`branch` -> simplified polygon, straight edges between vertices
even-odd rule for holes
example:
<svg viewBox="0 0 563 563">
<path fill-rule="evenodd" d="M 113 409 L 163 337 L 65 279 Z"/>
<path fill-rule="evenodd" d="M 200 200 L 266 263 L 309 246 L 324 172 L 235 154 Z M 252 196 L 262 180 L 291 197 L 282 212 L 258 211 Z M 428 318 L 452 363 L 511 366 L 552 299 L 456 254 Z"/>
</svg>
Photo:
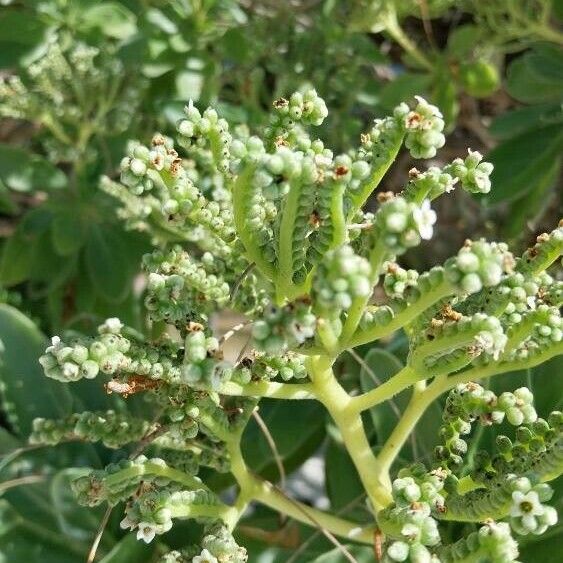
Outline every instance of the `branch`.
<svg viewBox="0 0 563 563">
<path fill-rule="evenodd" d="M 299 384 L 294 384 L 266 381 L 249 383 L 244 385 L 236 383 L 231 381 L 224 384 L 218 392 L 223 395 L 284 399 L 293 400 L 316 399 L 313 385 L 309 383 Z"/>
</svg>

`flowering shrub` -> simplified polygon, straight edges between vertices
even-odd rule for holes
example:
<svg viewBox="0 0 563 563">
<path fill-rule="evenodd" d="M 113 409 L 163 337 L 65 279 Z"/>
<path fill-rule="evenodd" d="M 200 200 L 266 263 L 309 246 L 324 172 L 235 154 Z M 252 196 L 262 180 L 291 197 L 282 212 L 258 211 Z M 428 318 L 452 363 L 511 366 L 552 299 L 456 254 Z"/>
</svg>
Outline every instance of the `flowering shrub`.
<svg viewBox="0 0 563 563">
<path fill-rule="evenodd" d="M 414 158 L 432 158 L 444 144 L 444 119 L 438 109 L 420 97 L 412 107 L 402 102 L 389 117 L 375 120 L 358 145 L 337 156 L 308 130 L 327 118 L 327 106 L 313 89 L 274 101 L 269 124 L 253 134 L 245 128 L 234 128 L 211 107 L 202 112 L 190 102 L 177 126 L 177 142 L 157 133 L 149 146 L 131 142 L 118 182 L 104 177 L 101 187 L 121 201 L 120 214 L 131 228 L 144 229 L 162 248 L 144 257 L 147 282 L 145 304 L 152 322 L 151 336 L 146 338 L 114 317 L 100 325 L 97 336 L 56 336 L 39 361 L 48 378 L 71 383 L 84 379 L 101 379 L 107 391 L 128 401 L 141 394 L 147 401 L 144 412 L 81 412 L 64 419 L 35 419 L 31 443 L 53 445 L 67 440 L 100 441 L 112 449 L 140 441 L 143 450 L 77 477 L 71 484 L 79 502 L 87 506 L 110 505 L 122 512 L 121 526 L 148 544 L 170 531 L 177 521 L 188 519 L 204 524 L 200 539 L 162 555 L 162 562 L 246 562 L 247 550 L 233 538 L 239 520 L 255 501 L 307 525 L 319 527 L 347 559 L 354 560 L 350 548 L 340 542 L 374 545 L 379 560 L 423 562 L 515 561 L 518 556 L 517 537 L 543 533 L 557 521 L 548 483 L 563 472 L 561 441 L 563 416 L 559 411 L 536 414 L 531 391 L 525 387 L 497 394 L 477 383 L 495 375 L 536 366 L 563 352 L 561 315 L 562 284 L 546 270 L 559 259 L 563 248 L 563 226 L 538 237 L 536 244 L 516 258 L 504 243 L 469 239 L 455 256 L 425 272 L 401 269 L 396 260 L 431 237 L 437 216 L 431 204 L 457 187 L 475 194 L 490 192 L 492 167 L 475 151 L 440 168 L 414 169 L 400 194 L 380 192 L 375 213 L 363 208 L 404 145 Z M 244 454 L 247 427 L 265 399 L 296 402 L 304 410 L 315 400 L 327 410 L 366 495 L 368 515 L 358 522 L 302 504 L 250 468 Z M 390 337 L 401 331 L 407 336 L 407 363 L 379 385 L 358 394 L 349 391 L 339 371 L 346 351 Z M 425 463 L 401 463 L 401 450 L 429 407 L 447 393 L 437 447 Z M 227 309 L 236 310 L 250 326 L 250 345 L 235 362 L 226 360 L 225 345 L 234 330 L 220 338 L 213 329 L 213 317 Z M 369 442 L 365 412 L 374 413 L 409 388 L 412 394 L 397 423 L 376 451 Z M 494 454 L 472 450 L 472 440 L 499 425 L 505 433 L 496 436 Z M 216 476 L 229 473 L 237 489 L 233 500 L 221 495 Z M 449 522 L 467 523 L 451 533 Z M 171 239 L 184 245 L 166 245 Z"/>
</svg>

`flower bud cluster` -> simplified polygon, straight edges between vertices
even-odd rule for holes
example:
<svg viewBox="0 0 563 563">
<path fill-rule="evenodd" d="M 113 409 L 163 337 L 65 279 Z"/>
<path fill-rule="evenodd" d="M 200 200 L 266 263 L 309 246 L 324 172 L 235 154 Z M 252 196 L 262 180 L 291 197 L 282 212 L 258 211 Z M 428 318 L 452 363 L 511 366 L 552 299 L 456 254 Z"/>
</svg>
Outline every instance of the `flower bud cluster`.
<svg viewBox="0 0 563 563">
<path fill-rule="evenodd" d="M 202 301 L 206 302 L 209 308 L 213 309 L 227 302 L 230 296 L 230 287 L 220 276 L 213 274 L 208 274 L 203 264 L 191 256 L 178 245 L 167 252 L 158 251 L 145 255 L 143 259 L 143 267 L 149 274 L 145 304 L 154 320 L 165 320 L 169 322 L 185 321 L 193 310 L 201 306 Z"/>
<path fill-rule="evenodd" d="M 412 111 L 405 111 L 409 108 L 396 109 L 395 112 L 404 112 L 404 126 L 406 131 L 405 140 L 405 146 L 410 152 L 413 158 L 431 158 L 435 156 L 438 149 L 443 147 L 445 143 L 445 137 L 443 133 L 445 124 L 443 116 L 436 106 L 431 105 L 422 97 L 416 96 L 417 104 Z"/>
<path fill-rule="evenodd" d="M 191 99 L 188 104 L 184 109 L 185 117 L 177 123 L 177 127 L 180 145 L 188 149 L 194 144 L 202 146 L 209 144 L 218 170 L 223 173 L 228 172 L 230 164 L 230 145 L 232 141 L 232 137 L 229 131 L 229 126 L 226 120 L 219 117 L 216 111 L 212 108 L 208 108 L 201 114 L 199 110 L 195 107 Z"/>
<path fill-rule="evenodd" d="M 440 435 L 445 444 L 436 448 L 435 455 L 437 460 L 454 468 L 460 467 L 462 463 L 462 457 L 467 451 L 467 443 L 461 436 L 469 434 L 471 430 L 471 424 L 478 419 L 484 425 L 499 424 L 505 419 L 512 425 L 517 426 L 534 422 L 538 417 L 532 404 L 533 396 L 525 386 L 513 392 L 504 392 L 498 398 L 491 390 L 486 390 L 479 384 L 470 382 L 465 384 L 460 384 L 449 393 L 443 415 L 444 423 L 440 431 Z"/>
<path fill-rule="evenodd" d="M 295 379 L 305 379 L 308 375 L 303 356 L 288 350 L 283 355 L 275 354 L 268 354 L 255 352 L 251 357 L 244 358 L 238 365 L 233 368 L 229 379 L 241 384 L 246 384 L 252 381 L 259 380 L 273 380 L 279 376 L 283 381 L 289 381 Z"/>
<path fill-rule="evenodd" d="M 537 274 L 543 271 L 563 254 L 563 220 L 561 220 L 559 226 L 550 233 L 544 233 L 538 236 L 536 240 L 536 244 L 527 250 L 517 262 L 515 270 L 524 274 Z"/>
<path fill-rule="evenodd" d="M 226 370 L 227 364 L 221 360 L 221 355 L 219 351 L 219 341 L 214 337 L 210 337 L 206 336 L 203 330 L 193 330 L 185 337 L 184 359 L 181 371 L 181 377 L 182 381 L 189 385 L 198 386 L 202 386 L 214 390 L 218 390 L 228 373 Z"/>
<path fill-rule="evenodd" d="M 433 166 L 422 172 L 413 167 L 409 172 L 409 182 L 403 193 L 404 197 L 409 201 L 419 202 L 427 199 L 432 200 L 443 194 L 452 192 L 455 188 L 458 179 L 447 171 L 447 166 L 443 169 Z"/>
<path fill-rule="evenodd" d="M 399 299 L 404 298 L 406 293 L 413 288 L 416 288 L 419 275 L 417 271 L 412 269 L 406 270 L 393 263 L 386 263 L 383 267 L 386 272 L 383 285 L 385 292 L 389 297 Z"/>
<path fill-rule="evenodd" d="M 438 549 L 439 560 L 443 563 L 461 563 L 468 560 L 481 561 L 486 561 L 490 563 L 509 563 L 516 560 L 518 556 L 518 547 L 510 532 L 510 526 L 504 522 L 489 522 L 476 531 L 455 543 Z"/>
<path fill-rule="evenodd" d="M 87 411 L 71 415 L 65 419 L 55 420 L 40 418 L 34 418 L 32 432 L 29 438 L 31 444 L 55 445 L 64 441 L 79 440 L 90 442 L 101 441 L 107 448 L 118 448 L 128 443 L 139 441 L 147 434 L 150 425 L 146 420 L 135 418 L 126 414 L 119 414 L 112 410 L 104 412 L 91 412 Z"/>
<path fill-rule="evenodd" d="M 289 100 L 281 98 L 273 102 L 274 111 L 272 115 L 270 124 L 265 133 L 266 137 L 279 144 L 280 140 L 284 140 L 289 134 L 297 123 L 316 126 L 321 125 L 328 114 L 328 110 L 324 101 L 313 88 L 302 93 L 298 92 L 293 93 Z"/>
<path fill-rule="evenodd" d="M 446 473 L 441 470 L 437 470 L 427 473 L 423 466 L 415 466 L 412 470 L 406 469 L 401 471 L 398 478 L 393 482 L 392 489 L 394 504 L 382 511 L 378 516 L 378 521 L 384 530 L 388 528 L 393 538 L 387 548 L 384 559 L 387 563 L 403 561 L 424 562 L 430 563 L 433 559 L 430 548 L 440 544 L 440 536 L 436 519 L 431 515 L 443 512 L 444 500 L 441 492 Z"/>
<path fill-rule="evenodd" d="M 159 561 L 159 563 L 246 563 L 248 560 L 248 555 L 245 548 L 238 546 L 232 535 L 222 523 L 215 523 L 206 531 L 199 546 L 192 546 L 181 551 L 175 550 L 164 555 Z"/>
<path fill-rule="evenodd" d="M 170 341 L 163 341 L 158 347 L 148 345 L 133 336 L 128 338 L 121 334 L 123 326 L 118 319 L 110 318 L 98 328 L 99 335 L 94 338 L 78 337 L 67 343 L 54 336 L 52 343 L 46 350 L 45 354 L 40 357 L 39 361 L 48 377 L 61 381 L 70 382 L 85 378 L 94 378 L 100 373 L 116 377 L 127 375 L 137 378 L 140 383 L 143 378 L 170 381 L 177 381 L 180 373 L 177 357 L 178 346 Z"/>
<path fill-rule="evenodd" d="M 491 183 L 490 176 L 493 170 L 493 164 L 482 160 L 483 156 L 478 152 L 469 150 L 468 155 L 465 159 L 457 158 L 445 169 L 459 180 L 463 189 L 471 193 L 489 193 L 491 189 Z"/>
<path fill-rule="evenodd" d="M 220 503 L 214 494 L 203 489 L 192 491 L 173 491 L 165 488 L 164 490 L 151 491 L 135 498 L 134 504 L 129 504 L 126 510 L 126 517 L 119 523 L 123 529 L 137 530 L 137 539 L 149 543 L 158 535 L 166 533 L 172 526 L 172 519 L 176 510 L 184 510 L 192 508 L 197 518 L 199 508 L 219 507 Z"/>
<path fill-rule="evenodd" d="M 328 252 L 319 266 L 313 281 L 313 287 L 314 307 L 319 315 L 329 318 L 337 317 L 341 311 L 350 309 L 354 298 L 366 298 L 370 296 L 372 291 L 371 276 L 371 266 L 365 258 L 358 256 L 350 246 L 344 245 L 336 249 Z"/>
<path fill-rule="evenodd" d="M 482 239 L 478 241 L 467 241 L 455 257 L 448 259 L 444 265 L 448 280 L 457 286 L 461 292 L 472 294 L 478 292 L 484 287 L 496 286 L 501 282 L 503 274 L 511 272 L 513 265 L 513 257 L 504 243 L 488 243 Z"/>
<path fill-rule="evenodd" d="M 308 339 L 313 337 L 317 321 L 316 316 L 312 313 L 310 304 L 305 301 L 296 301 L 283 307 L 271 306 L 265 309 L 261 318 L 253 324 L 252 331 L 253 345 L 259 350 L 272 355 L 300 345 Z"/>
<path fill-rule="evenodd" d="M 432 237 L 434 224 L 437 218 L 436 213 L 431 209 L 429 200 L 423 201 L 421 205 L 409 202 L 404 197 L 394 197 L 382 204 L 375 217 L 377 229 L 377 236 L 381 238 L 389 252 L 394 255 L 403 254 L 407 249 L 417 246 L 423 240 L 428 240 Z"/>
</svg>

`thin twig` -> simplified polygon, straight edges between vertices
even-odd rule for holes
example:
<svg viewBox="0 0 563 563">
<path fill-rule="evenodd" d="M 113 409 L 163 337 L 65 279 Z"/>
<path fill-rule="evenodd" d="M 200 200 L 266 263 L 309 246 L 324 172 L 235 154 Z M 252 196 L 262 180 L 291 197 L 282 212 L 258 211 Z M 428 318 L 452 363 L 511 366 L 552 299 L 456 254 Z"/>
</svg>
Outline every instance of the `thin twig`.
<svg viewBox="0 0 563 563">
<path fill-rule="evenodd" d="M 85 563 L 93 563 L 95 559 L 98 548 L 104 531 L 106 527 L 113 509 L 113 506 L 108 506 L 104 514 L 88 555 Z"/>
<path fill-rule="evenodd" d="M 280 479 L 280 483 L 283 489 L 285 487 L 286 475 L 282 459 L 274 439 L 269 430 L 265 422 L 255 409 L 252 414 L 258 425 L 263 433 L 270 448 L 274 457 L 277 466 Z"/>
<path fill-rule="evenodd" d="M 292 504 L 310 520 L 318 529 L 335 547 L 340 550 L 349 562 L 354 563 L 358 563 L 357 561 L 344 545 L 342 545 L 334 535 L 320 524 L 317 519 L 313 516 L 299 503 L 287 495 L 285 493 L 282 489 L 274 484 L 267 482 L 272 487 L 287 500 Z"/>
<path fill-rule="evenodd" d="M 245 269 L 240 276 L 236 282 L 231 295 L 230 302 L 234 302 L 234 300 L 243 282 L 246 277 L 252 270 L 255 266 L 255 262 L 251 262 Z"/>
<path fill-rule="evenodd" d="M 297 557 L 306 550 L 309 545 L 317 538 L 323 533 L 319 530 L 317 530 L 304 542 L 303 542 L 286 563 L 292 563 L 297 560 Z M 350 509 L 357 505 L 365 496 L 364 492 L 337 511 L 335 513 L 336 516 L 340 516 L 346 513 Z"/>
<path fill-rule="evenodd" d="M 29 475 L 17 478 L 16 478 L 0 483 L 0 493 L 11 488 L 26 484 L 32 484 L 44 481 L 46 477 L 42 475 Z"/>
</svg>

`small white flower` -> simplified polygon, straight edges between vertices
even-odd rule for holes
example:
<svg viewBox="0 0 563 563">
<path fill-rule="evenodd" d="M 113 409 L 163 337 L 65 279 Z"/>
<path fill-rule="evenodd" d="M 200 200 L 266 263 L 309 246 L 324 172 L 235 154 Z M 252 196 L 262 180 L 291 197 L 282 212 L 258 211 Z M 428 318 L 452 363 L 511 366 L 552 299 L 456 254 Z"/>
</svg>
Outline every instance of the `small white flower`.
<svg viewBox="0 0 563 563">
<path fill-rule="evenodd" d="M 431 239 L 433 232 L 433 226 L 436 222 L 437 218 L 436 212 L 431 209 L 429 200 L 424 200 L 419 208 L 413 209 L 413 219 L 416 225 L 421 238 L 425 240 Z"/>
<path fill-rule="evenodd" d="M 130 519 L 128 515 L 126 515 L 122 520 L 120 523 L 120 528 L 126 530 L 132 530 L 136 527 L 137 523 Z"/>
<path fill-rule="evenodd" d="M 199 556 L 196 556 L 192 559 L 192 563 L 218 563 L 218 562 L 217 558 L 212 555 L 207 549 L 203 549 Z"/>
<path fill-rule="evenodd" d="M 145 522 L 140 522 L 138 527 L 137 536 L 137 540 L 142 540 L 147 544 L 151 542 L 154 538 L 156 534 L 156 529 L 153 524 Z"/>
<path fill-rule="evenodd" d="M 105 322 L 103 326 L 105 330 L 106 331 L 110 333 L 116 334 L 120 332 L 124 325 L 123 324 L 118 318 L 110 318 L 105 321 Z"/>
<path fill-rule="evenodd" d="M 539 516 L 544 513 L 544 507 L 539 500 L 538 494 L 534 491 L 530 491 L 526 493 L 519 491 L 514 491 L 512 494 L 512 504 L 510 514 L 513 517 L 520 517 Z"/>
</svg>

